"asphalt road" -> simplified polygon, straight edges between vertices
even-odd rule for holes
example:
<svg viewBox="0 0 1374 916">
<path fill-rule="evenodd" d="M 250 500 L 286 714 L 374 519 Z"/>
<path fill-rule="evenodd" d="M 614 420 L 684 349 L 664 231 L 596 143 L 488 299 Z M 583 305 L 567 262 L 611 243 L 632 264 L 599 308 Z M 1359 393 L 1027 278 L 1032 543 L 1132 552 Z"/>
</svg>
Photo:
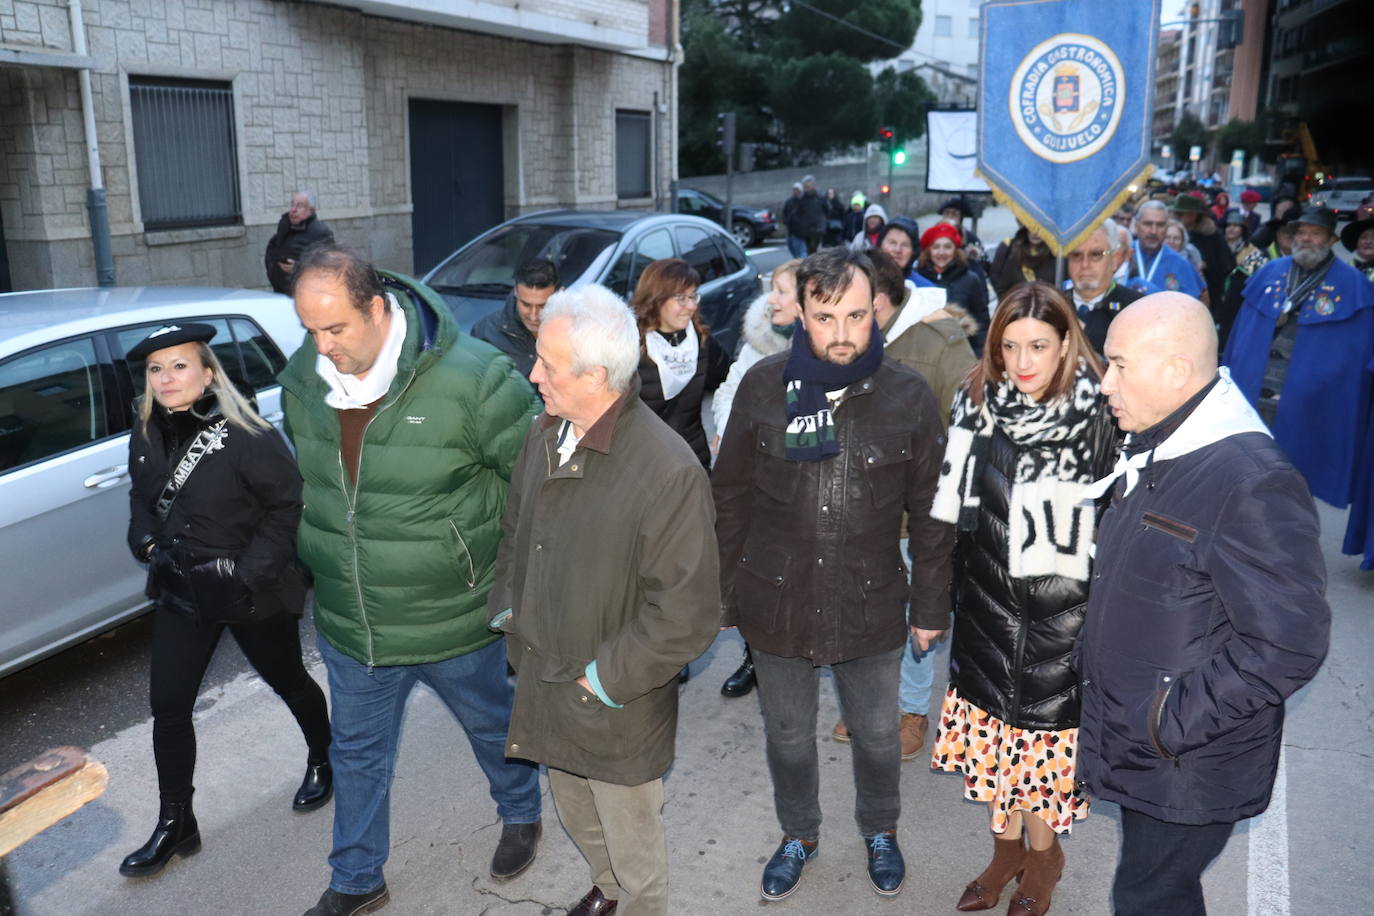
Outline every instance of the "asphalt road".
<svg viewBox="0 0 1374 916">
<path fill-rule="evenodd" d="M 148 696 L 148 662 L 152 633 L 153 614 L 147 614 L 3 679 L 0 684 L 0 770 L 4 772 L 54 746 L 73 745 L 87 748 L 149 717 Z M 202 686 L 202 695 L 252 670 L 227 632 L 216 650 Z M 318 660 L 312 621 L 308 613 L 301 624 L 307 666 Z M 212 701 L 203 696 L 196 709 L 201 713 Z"/>
</svg>

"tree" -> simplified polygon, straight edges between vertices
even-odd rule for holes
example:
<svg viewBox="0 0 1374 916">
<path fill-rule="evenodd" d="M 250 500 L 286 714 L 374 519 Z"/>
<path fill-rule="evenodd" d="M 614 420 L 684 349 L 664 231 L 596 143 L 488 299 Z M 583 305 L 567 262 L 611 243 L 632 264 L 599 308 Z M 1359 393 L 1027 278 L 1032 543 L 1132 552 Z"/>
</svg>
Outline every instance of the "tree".
<svg viewBox="0 0 1374 916">
<path fill-rule="evenodd" d="M 812 153 L 820 154 L 866 142 L 876 136 L 878 125 L 872 78 L 859 60 L 839 54 L 829 54 L 804 57 L 783 62 L 771 80 L 772 109 L 783 124 L 785 140 L 791 145 Z"/>
<path fill-rule="evenodd" d="M 738 141 L 755 144 L 755 167 L 808 163 L 825 153 L 873 140 L 880 119 L 893 125 L 902 140 L 922 136 L 929 90 L 916 74 L 887 71 L 875 82 L 863 63 L 894 57 L 911 44 L 920 21 L 919 0 L 683 0 L 682 27 L 685 58 L 679 82 L 679 165 L 683 176 L 723 171 L 725 154 L 716 145 L 717 114 L 728 111 L 736 112 Z"/>
<path fill-rule="evenodd" d="M 779 37 L 796 42 L 804 56 L 812 56 L 832 53 L 847 56 L 863 62 L 893 58 L 911 46 L 921 20 L 919 0 L 804 0 L 791 5 L 778 21 L 777 30 Z"/>
<path fill-rule="evenodd" d="M 937 101 L 936 97 L 919 75 L 909 70 L 899 74 L 889 66 L 878 74 L 874 82 L 874 90 L 881 124 L 893 127 L 897 145 L 919 138 L 924 135 L 926 124 L 926 113 Z"/>
<path fill-rule="evenodd" d="M 1181 160 L 1187 160 L 1191 146 L 1198 146 L 1202 148 L 1202 154 L 1206 155 L 1209 137 L 1208 130 L 1202 121 L 1191 111 L 1185 111 L 1171 133 L 1170 141 L 1174 149 L 1175 157 Z"/>
</svg>

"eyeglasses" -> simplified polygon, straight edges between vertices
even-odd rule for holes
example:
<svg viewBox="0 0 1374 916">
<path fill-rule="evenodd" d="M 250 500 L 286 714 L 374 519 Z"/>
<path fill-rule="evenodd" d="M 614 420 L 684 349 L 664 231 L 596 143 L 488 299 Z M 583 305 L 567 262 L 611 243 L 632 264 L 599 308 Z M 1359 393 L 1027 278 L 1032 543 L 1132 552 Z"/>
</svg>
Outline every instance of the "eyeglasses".
<svg viewBox="0 0 1374 916">
<path fill-rule="evenodd" d="M 1109 252 L 1101 249 L 1090 251 L 1075 250 L 1068 255 L 1068 260 L 1072 263 L 1083 263 L 1085 260 L 1090 263 L 1097 264 L 1103 262 Z"/>
<path fill-rule="evenodd" d="M 694 305 L 699 304 L 701 297 L 697 291 L 690 293 L 683 293 L 677 294 L 671 297 L 673 301 L 680 305 L 686 305 L 690 304 Z"/>
</svg>

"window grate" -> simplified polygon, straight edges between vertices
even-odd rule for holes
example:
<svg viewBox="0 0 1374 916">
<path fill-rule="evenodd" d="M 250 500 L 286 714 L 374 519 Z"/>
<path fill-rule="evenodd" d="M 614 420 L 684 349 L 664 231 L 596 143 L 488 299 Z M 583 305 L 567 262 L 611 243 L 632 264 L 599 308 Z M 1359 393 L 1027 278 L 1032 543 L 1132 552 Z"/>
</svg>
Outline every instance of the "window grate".
<svg viewBox="0 0 1374 916">
<path fill-rule="evenodd" d="M 232 91 L 228 83 L 131 77 L 129 85 L 140 203 L 145 231 L 239 224 L 242 218 L 234 123 Z"/>
</svg>

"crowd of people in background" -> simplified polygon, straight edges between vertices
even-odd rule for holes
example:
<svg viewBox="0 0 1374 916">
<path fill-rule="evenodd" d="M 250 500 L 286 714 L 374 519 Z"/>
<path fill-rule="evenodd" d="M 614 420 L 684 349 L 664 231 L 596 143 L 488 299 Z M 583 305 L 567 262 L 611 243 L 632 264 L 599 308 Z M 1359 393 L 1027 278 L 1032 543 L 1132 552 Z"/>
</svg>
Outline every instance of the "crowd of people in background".
<svg viewBox="0 0 1374 916">
<path fill-rule="evenodd" d="M 599 285 L 562 288 L 557 262 L 536 258 L 520 265 L 506 303 L 464 335 L 436 293 L 329 239 L 309 194 L 298 195 L 265 256 L 269 276 L 286 284 L 309 339 L 280 375 L 290 452 L 226 379 L 209 346 L 212 326 L 167 324 L 129 352 L 148 380 L 131 449 L 131 552 L 149 567 L 149 596 L 157 602 L 152 677 L 153 745 L 162 803 L 154 833 L 119 869 L 146 876 L 201 848 L 192 802 L 195 743 L 191 712 L 207 659 L 226 628 L 294 714 L 308 750 L 296 811 L 334 804 L 330 884 L 307 916 L 346 916 L 386 906 L 390 789 L 407 694 L 424 681 L 460 721 L 503 825 L 489 872 L 506 881 L 533 865 L 542 831 L 538 766 L 546 767 L 558 817 L 587 862 L 592 887 L 568 912 L 582 916 L 668 912 L 663 776 L 674 760 L 679 682 L 721 629 L 739 628 L 745 657 L 720 690 L 729 699 L 758 691 L 780 840 L 761 870 L 762 898 L 789 898 L 819 850 L 818 669 L 831 668 L 842 714 L 829 735 L 852 748 L 856 821 L 871 890 L 893 897 L 907 878 L 898 836 L 903 760 L 960 776 L 963 798 L 986 805 L 992 852 L 953 903 L 961 912 L 993 909 L 1010 886 L 1009 916 L 1044 916 L 1066 867 L 1061 840 L 1100 798 L 1122 806 L 1122 846 L 1111 895 L 1118 916 L 1205 913 L 1200 877 L 1240 821 L 1265 809 L 1275 776 L 1285 702 L 1322 664 L 1330 627 L 1314 497 L 1351 510 L 1344 548 L 1374 569 L 1374 210 L 1340 230 L 1333 212 L 1279 198 L 1264 221 L 1254 193 L 1144 192 L 1061 251 L 1024 225 L 986 256 L 963 199 L 949 199 L 926 228 L 857 194 L 819 193 L 808 175 L 784 209 L 791 259 L 771 271 L 769 290 L 743 310 L 740 352 L 725 350 L 700 312 L 700 274 L 677 257 L 649 263 L 627 303 Z M 331 704 L 303 670 L 297 626 L 309 585 Z M 935 645 L 950 639 L 949 674 L 935 671 Z"/>
</svg>

